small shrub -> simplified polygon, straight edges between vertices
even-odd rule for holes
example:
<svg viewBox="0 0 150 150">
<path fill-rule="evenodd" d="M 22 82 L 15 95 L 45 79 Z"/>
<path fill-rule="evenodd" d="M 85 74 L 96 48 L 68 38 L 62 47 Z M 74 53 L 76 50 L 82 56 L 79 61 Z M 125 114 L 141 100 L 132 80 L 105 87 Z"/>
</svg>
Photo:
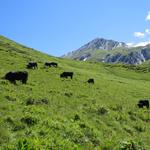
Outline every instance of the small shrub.
<svg viewBox="0 0 150 150">
<path fill-rule="evenodd" d="M 44 104 L 48 104 L 49 100 L 48 102 L 48 99 L 41 99 L 41 102 Z"/>
<path fill-rule="evenodd" d="M 6 118 L 6 122 L 9 122 L 7 123 L 13 124 L 14 122 L 13 118 L 9 116 Z"/>
<path fill-rule="evenodd" d="M 41 136 L 45 136 L 46 134 L 44 130 L 40 130 L 42 131 L 39 131 L 39 135 Z"/>
<path fill-rule="evenodd" d="M 74 117 L 74 121 L 76 121 L 80 120 L 80 118 L 78 114 L 77 113 Z"/>
<path fill-rule="evenodd" d="M 127 126 L 126 127 L 125 125 L 124 130 L 131 135 L 133 135 L 133 132 L 131 128 Z"/>
<path fill-rule="evenodd" d="M 136 121 L 137 119 L 137 114 L 134 112 L 133 111 L 129 111 L 128 113 L 131 120 Z"/>
<path fill-rule="evenodd" d="M 29 98 L 28 100 L 27 98 L 26 105 L 34 105 L 47 104 L 49 103 L 48 99 L 41 99 L 37 100 Z"/>
<path fill-rule="evenodd" d="M 119 150 L 144 150 L 144 148 L 143 147 L 132 140 L 127 140 L 129 141 L 123 141 L 120 143 Z"/>
<path fill-rule="evenodd" d="M 124 142 L 120 143 L 120 145 L 119 149 L 122 150 L 136 150 L 135 143 L 132 141 L 122 141 Z"/>
<path fill-rule="evenodd" d="M 84 132 L 85 137 L 90 141 L 92 142 L 92 144 L 96 147 L 100 145 L 100 140 L 96 133 L 93 129 L 94 128 L 86 128 Z"/>
<path fill-rule="evenodd" d="M 33 99 L 29 99 L 26 101 L 26 105 L 33 105 L 35 102 L 35 100 Z"/>
<path fill-rule="evenodd" d="M 122 113 L 118 114 L 115 116 L 116 121 L 117 121 L 122 124 L 123 123 L 127 122 L 127 118 L 125 114 L 120 114 Z"/>
<path fill-rule="evenodd" d="M 108 113 L 108 111 L 105 107 L 101 106 L 103 107 L 99 107 L 97 111 L 99 115 L 103 115 Z"/>
<path fill-rule="evenodd" d="M 25 129 L 25 126 L 21 124 L 17 124 L 17 126 L 16 124 L 12 130 L 13 131 L 19 131 Z"/>
<path fill-rule="evenodd" d="M 24 117 L 20 120 L 25 123 L 29 126 L 35 125 L 37 123 L 37 119 L 34 118 L 30 116 L 25 116 L 27 117 Z"/>
<path fill-rule="evenodd" d="M 8 81 L 1 81 L 0 83 L 4 85 L 7 85 L 8 83 Z"/>
<path fill-rule="evenodd" d="M 49 103 L 48 99 L 40 99 L 38 100 L 37 101 L 36 99 L 35 104 L 39 105 L 44 104 L 48 104 Z"/>
<path fill-rule="evenodd" d="M 65 93 L 65 96 L 70 97 L 74 94 L 70 92 L 69 93 Z"/>
<path fill-rule="evenodd" d="M 9 101 L 16 101 L 16 98 L 11 97 L 9 96 L 5 96 L 5 98 Z"/>
<path fill-rule="evenodd" d="M 86 125 L 84 123 L 80 123 L 82 124 L 79 124 L 80 128 L 86 128 Z"/>
<path fill-rule="evenodd" d="M 137 130 L 136 131 L 140 132 L 144 132 L 145 130 L 145 128 L 139 125 L 137 125 L 133 127 Z"/>
<path fill-rule="evenodd" d="M 123 109 L 122 105 L 118 105 L 120 104 L 117 105 L 113 107 L 112 106 L 112 110 L 121 112 Z"/>
</svg>

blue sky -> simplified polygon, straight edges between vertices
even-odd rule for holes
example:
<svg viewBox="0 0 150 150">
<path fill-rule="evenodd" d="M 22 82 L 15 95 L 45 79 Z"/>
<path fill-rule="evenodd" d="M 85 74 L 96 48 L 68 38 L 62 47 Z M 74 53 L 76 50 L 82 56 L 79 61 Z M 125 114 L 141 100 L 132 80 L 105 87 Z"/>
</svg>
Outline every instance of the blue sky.
<svg viewBox="0 0 150 150">
<path fill-rule="evenodd" d="M 142 42 L 150 42 L 150 2 L 147 0 L 0 0 L 0 34 L 5 36 L 18 42 L 28 46 L 39 50 L 55 56 L 60 56 L 70 51 L 75 50 L 84 44 L 93 39 L 99 37 L 121 41 L 129 43 L 133 45 L 138 44 Z"/>
</svg>

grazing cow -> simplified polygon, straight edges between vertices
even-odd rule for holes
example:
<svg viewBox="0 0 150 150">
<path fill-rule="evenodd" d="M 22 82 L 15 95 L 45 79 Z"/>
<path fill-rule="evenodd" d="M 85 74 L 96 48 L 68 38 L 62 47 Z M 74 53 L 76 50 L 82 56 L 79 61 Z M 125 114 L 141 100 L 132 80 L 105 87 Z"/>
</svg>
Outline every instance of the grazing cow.
<svg viewBox="0 0 150 150">
<path fill-rule="evenodd" d="M 44 66 L 47 67 L 57 67 L 59 65 L 57 63 L 53 62 L 45 62 Z"/>
<path fill-rule="evenodd" d="M 94 79 L 90 78 L 87 82 L 91 84 L 94 84 Z"/>
<path fill-rule="evenodd" d="M 34 69 L 38 68 L 37 62 L 29 62 L 27 65 L 27 69 Z"/>
<path fill-rule="evenodd" d="M 139 100 L 138 104 L 137 104 L 139 108 L 143 108 L 144 106 L 148 108 L 149 108 L 149 100 Z"/>
<path fill-rule="evenodd" d="M 28 72 L 24 71 L 20 71 L 16 72 L 9 72 L 5 75 L 4 79 L 8 80 L 12 83 L 16 84 L 16 80 L 20 80 L 23 84 L 26 84 L 28 77 Z"/>
<path fill-rule="evenodd" d="M 72 80 L 73 76 L 73 72 L 64 72 L 60 74 L 60 78 L 66 78 L 70 77 Z"/>
</svg>

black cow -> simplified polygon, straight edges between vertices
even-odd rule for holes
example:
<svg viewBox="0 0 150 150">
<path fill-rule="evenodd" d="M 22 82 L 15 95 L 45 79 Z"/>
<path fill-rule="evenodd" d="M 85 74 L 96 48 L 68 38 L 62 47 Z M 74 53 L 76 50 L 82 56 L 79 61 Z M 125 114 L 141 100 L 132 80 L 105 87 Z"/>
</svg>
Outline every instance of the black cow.
<svg viewBox="0 0 150 150">
<path fill-rule="evenodd" d="M 8 80 L 12 83 L 16 84 L 16 80 L 19 80 L 24 84 L 28 83 L 27 82 L 28 76 L 28 72 L 24 71 L 19 71 L 17 72 L 9 72 L 5 75 L 4 79 Z"/>
<path fill-rule="evenodd" d="M 53 62 L 45 62 L 44 66 L 47 67 L 57 67 L 59 65 L 57 63 Z"/>
<path fill-rule="evenodd" d="M 148 108 L 149 108 L 149 100 L 139 100 L 138 104 L 137 104 L 139 108 L 143 108 L 144 106 Z"/>
<path fill-rule="evenodd" d="M 38 68 L 37 62 L 29 62 L 27 65 L 27 69 L 34 69 Z"/>
<path fill-rule="evenodd" d="M 91 84 L 94 84 L 94 79 L 90 78 L 87 82 Z"/>
<path fill-rule="evenodd" d="M 72 80 L 73 76 L 73 72 L 64 72 L 60 74 L 60 78 L 66 78 L 70 77 Z"/>
</svg>

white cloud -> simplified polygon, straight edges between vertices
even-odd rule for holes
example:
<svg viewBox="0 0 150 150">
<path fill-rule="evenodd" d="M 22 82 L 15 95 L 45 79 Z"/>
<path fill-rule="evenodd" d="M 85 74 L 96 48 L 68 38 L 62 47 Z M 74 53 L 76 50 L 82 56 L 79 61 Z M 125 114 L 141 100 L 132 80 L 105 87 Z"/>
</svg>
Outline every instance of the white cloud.
<svg viewBox="0 0 150 150">
<path fill-rule="evenodd" d="M 150 34 L 150 29 L 145 29 L 145 33 L 148 34 Z"/>
<path fill-rule="evenodd" d="M 133 43 L 127 43 L 127 44 L 129 48 L 132 47 L 147 46 L 146 45 L 150 44 L 150 41 L 143 41 L 145 42 Z"/>
<path fill-rule="evenodd" d="M 128 47 L 134 47 L 134 43 L 126 43 Z"/>
<path fill-rule="evenodd" d="M 144 42 L 140 42 L 135 44 L 134 47 L 145 46 L 149 44 L 150 44 L 150 41 L 146 41 Z"/>
<path fill-rule="evenodd" d="M 134 32 L 134 36 L 136 37 L 143 38 L 145 35 L 145 33 L 141 32 Z"/>
<path fill-rule="evenodd" d="M 149 11 L 146 17 L 146 20 L 150 20 L 150 13 Z"/>
</svg>

